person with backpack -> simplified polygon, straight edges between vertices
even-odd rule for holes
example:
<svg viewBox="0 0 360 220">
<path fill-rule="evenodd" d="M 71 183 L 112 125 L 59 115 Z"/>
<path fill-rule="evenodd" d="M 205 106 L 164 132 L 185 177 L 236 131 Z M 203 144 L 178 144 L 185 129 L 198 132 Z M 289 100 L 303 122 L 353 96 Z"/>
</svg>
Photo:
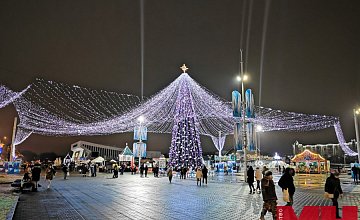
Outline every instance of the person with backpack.
<svg viewBox="0 0 360 220">
<path fill-rule="evenodd" d="M 295 174 L 295 170 L 289 167 L 285 169 L 285 173 L 282 175 L 278 183 L 278 184 L 282 189 L 283 193 L 286 190 L 288 190 L 289 196 L 289 202 L 288 200 L 286 206 L 292 206 L 293 204 L 293 198 L 295 191 L 295 187 L 293 177 Z"/>
</svg>

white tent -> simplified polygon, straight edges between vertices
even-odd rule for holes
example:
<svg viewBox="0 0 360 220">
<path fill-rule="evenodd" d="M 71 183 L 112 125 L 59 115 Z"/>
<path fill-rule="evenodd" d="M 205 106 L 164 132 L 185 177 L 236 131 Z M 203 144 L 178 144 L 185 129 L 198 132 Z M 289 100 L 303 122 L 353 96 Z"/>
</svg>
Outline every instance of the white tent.
<svg viewBox="0 0 360 220">
<path fill-rule="evenodd" d="M 103 163 L 104 162 L 104 158 L 100 156 L 96 158 L 91 161 L 93 163 Z"/>
</svg>

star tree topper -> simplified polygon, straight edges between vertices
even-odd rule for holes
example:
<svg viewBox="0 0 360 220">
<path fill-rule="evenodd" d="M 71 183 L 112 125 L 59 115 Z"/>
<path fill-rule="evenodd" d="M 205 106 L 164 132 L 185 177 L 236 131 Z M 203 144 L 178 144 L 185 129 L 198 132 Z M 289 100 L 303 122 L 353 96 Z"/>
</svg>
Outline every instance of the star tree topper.
<svg viewBox="0 0 360 220">
<path fill-rule="evenodd" d="M 188 69 L 184 63 L 180 68 L 180 70 L 181 68 L 184 74 L 189 68 Z"/>
</svg>

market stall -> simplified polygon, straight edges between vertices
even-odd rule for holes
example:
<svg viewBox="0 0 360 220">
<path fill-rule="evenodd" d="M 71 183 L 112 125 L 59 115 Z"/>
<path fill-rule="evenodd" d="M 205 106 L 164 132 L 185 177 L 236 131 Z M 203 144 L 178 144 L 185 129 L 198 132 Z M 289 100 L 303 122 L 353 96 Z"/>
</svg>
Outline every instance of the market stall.
<svg viewBox="0 0 360 220">
<path fill-rule="evenodd" d="M 292 161 L 296 167 L 296 171 L 300 173 L 324 173 L 329 172 L 330 168 L 330 161 L 327 160 L 320 155 L 312 152 L 308 150 L 304 150 L 303 152 L 296 155 L 291 159 L 291 163 Z"/>
</svg>

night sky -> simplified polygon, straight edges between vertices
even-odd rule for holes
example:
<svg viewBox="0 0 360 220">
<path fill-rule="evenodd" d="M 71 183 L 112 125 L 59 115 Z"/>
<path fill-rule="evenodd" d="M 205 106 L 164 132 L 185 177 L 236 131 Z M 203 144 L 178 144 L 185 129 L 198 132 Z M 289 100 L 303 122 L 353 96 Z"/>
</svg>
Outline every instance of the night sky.
<svg viewBox="0 0 360 220">
<path fill-rule="evenodd" d="M 226 0 L 221 1 L 207 0 L 184 0 L 180 1 L 160 0 L 145 0 L 144 27 L 144 96 L 150 96 L 166 86 L 181 74 L 180 66 L 186 62 L 190 76 L 216 94 L 230 101 L 232 89 L 237 88 L 235 77 L 239 72 L 239 48 L 244 49 L 246 71 L 250 78 L 244 87 L 253 89 L 256 104 L 259 104 L 261 58 L 263 59 L 261 95 L 261 105 L 270 108 L 306 113 L 339 116 L 346 140 L 349 141 L 355 137 L 352 109 L 360 105 L 360 0 L 342 1 L 338 0 L 298 1 L 278 0 L 274 1 Z M 22 90 L 37 78 L 62 82 L 98 89 L 140 95 L 141 60 L 140 21 L 140 1 L 131 0 L 83 1 L 15 1 L 5 0 L 0 2 L 0 83 L 16 91 Z M 72 143 L 80 139 L 108 145 L 124 146 L 126 142 L 132 143 L 132 134 L 101 137 L 75 137 L 71 138 L 32 136 L 19 146 L 19 150 L 30 150 L 38 152 L 51 151 L 58 153 L 68 152 Z M 279 132 L 264 133 L 261 138 L 262 149 L 267 152 L 290 153 L 295 140 L 308 144 L 337 142 L 334 129 L 330 128 L 322 131 L 301 133 Z M 10 105 L 0 110 L 0 137 L 7 136 L 10 140 L 13 118 L 17 111 Z M 170 135 L 149 134 L 148 150 L 160 150 L 167 153 L 170 145 Z M 215 147 L 208 138 L 203 138 L 203 152 L 215 151 Z M 231 149 L 233 141 L 229 136 L 224 149 Z M 266 30 L 264 52 L 262 57 L 262 44 L 263 30 Z M 266 3 L 268 3 L 268 20 L 264 19 Z M 265 29 L 264 20 L 268 21 Z"/>
</svg>

